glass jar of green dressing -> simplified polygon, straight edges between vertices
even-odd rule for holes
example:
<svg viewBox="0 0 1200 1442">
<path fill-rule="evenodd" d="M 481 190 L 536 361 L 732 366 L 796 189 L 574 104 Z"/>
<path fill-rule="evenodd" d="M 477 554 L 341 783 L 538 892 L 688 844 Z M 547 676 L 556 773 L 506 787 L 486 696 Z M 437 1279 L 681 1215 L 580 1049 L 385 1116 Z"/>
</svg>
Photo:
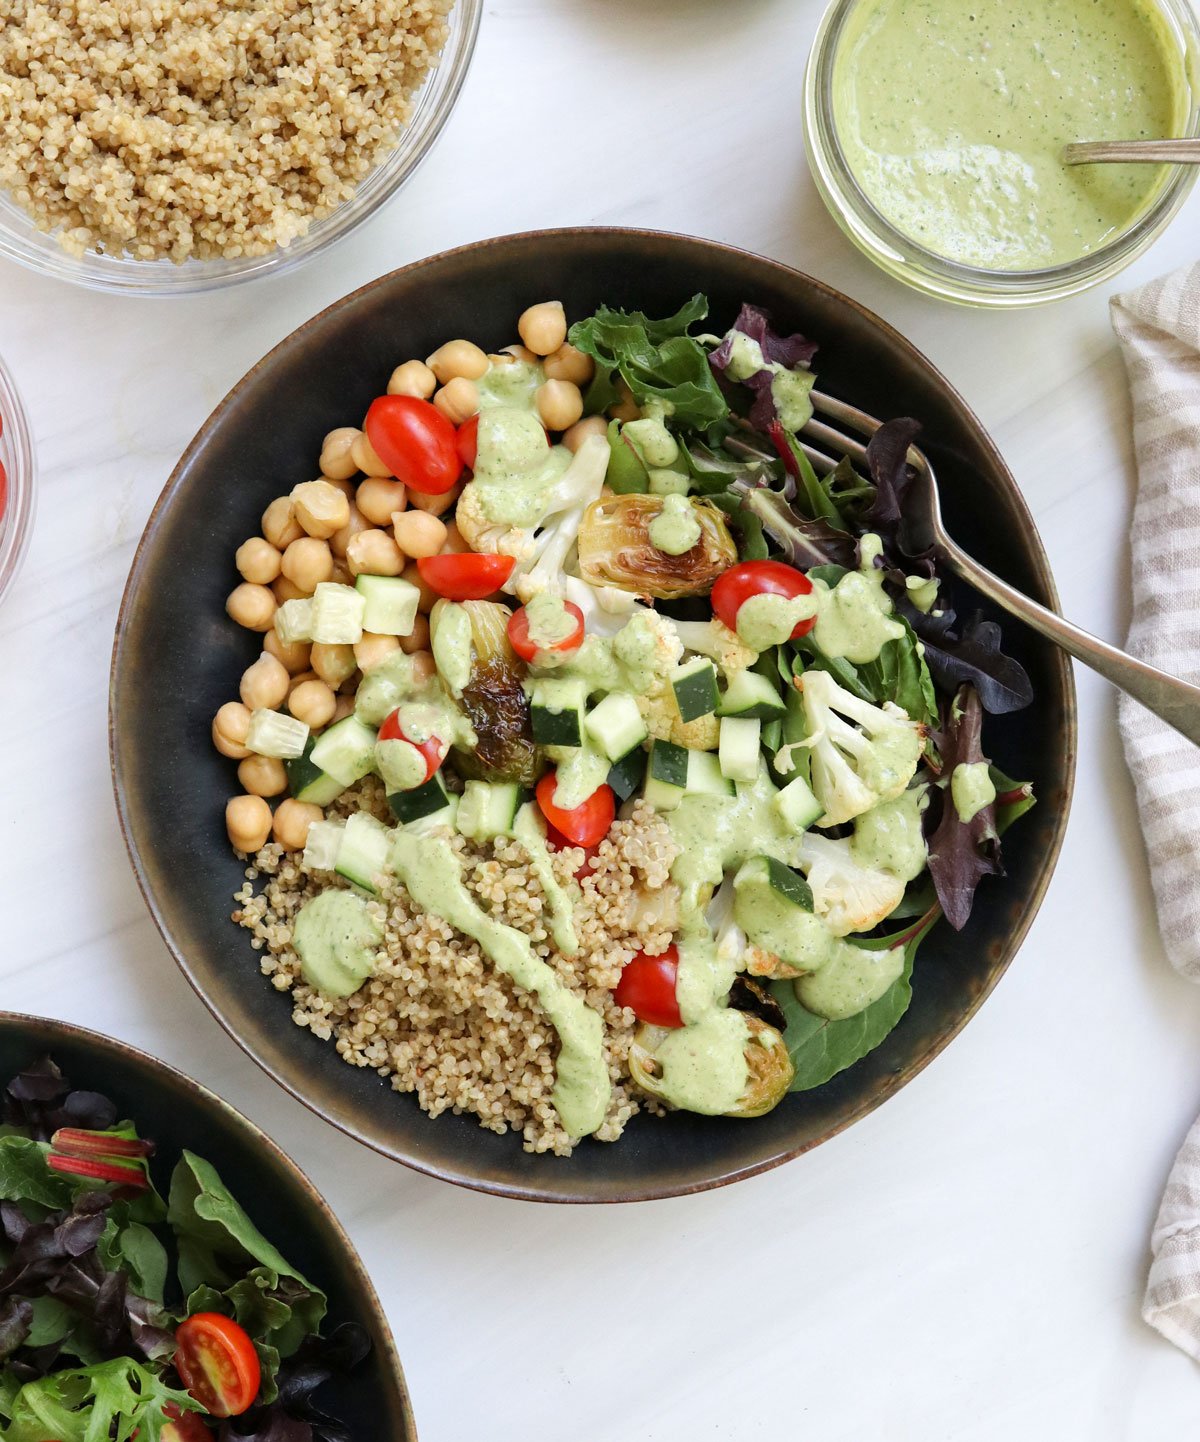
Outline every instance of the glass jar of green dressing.
<svg viewBox="0 0 1200 1442">
<path fill-rule="evenodd" d="M 1073 294 L 1115 274 L 1151 243 L 1175 215 L 1196 180 L 1196 166 L 1110 165 L 1067 167 L 1059 159 L 1063 145 L 1072 141 L 1200 136 L 1200 27 L 1189 0 L 834 0 L 819 28 L 806 74 L 806 140 L 815 183 L 834 217 L 854 242 L 890 274 L 927 293 L 971 305 L 1010 307 L 1040 303 Z"/>
</svg>

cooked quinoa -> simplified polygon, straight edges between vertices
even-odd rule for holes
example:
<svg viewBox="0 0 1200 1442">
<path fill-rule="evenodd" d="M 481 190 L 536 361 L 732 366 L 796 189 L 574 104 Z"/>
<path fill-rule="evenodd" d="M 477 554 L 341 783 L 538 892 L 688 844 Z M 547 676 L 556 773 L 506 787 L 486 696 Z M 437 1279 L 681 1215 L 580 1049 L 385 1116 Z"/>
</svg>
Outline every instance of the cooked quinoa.
<svg viewBox="0 0 1200 1442">
<path fill-rule="evenodd" d="M 292 241 L 347 199 L 393 145 L 411 113 L 412 100 L 445 45 L 451 0 L 56 0 L 0 0 L 0 185 L 43 231 L 56 230 L 64 248 L 76 255 L 95 250 L 142 260 L 235 257 L 263 254 Z"/>
<path fill-rule="evenodd" d="M 329 873 L 306 874 L 297 857 L 271 842 L 253 857 L 232 918 L 251 932 L 262 970 L 278 990 L 291 992 L 294 1022 L 335 1045 L 343 1061 L 380 1072 L 398 1092 L 414 1092 L 421 1107 L 433 1117 L 447 1110 L 474 1114 L 489 1131 L 521 1131 L 526 1151 L 568 1155 L 574 1145 L 552 1105 L 558 1038 L 535 997 L 521 991 L 471 942 L 438 917 L 417 910 L 398 882 L 369 905 L 385 928 L 372 979 L 350 998 L 331 998 L 305 984 L 291 940 L 293 919 L 304 902 L 340 880 Z M 543 892 L 521 843 L 509 839 L 478 845 L 444 831 L 463 866 L 466 887 L 493 916 L 525 933 L 537 953 L 604 1018 L 606 1059 L 613 1086 L 610 1108 L 595 1138 L 613 1142 L 648 1100 L 629 1084 L 627 1057 L 636 1022 L 611 996 L 622 969 L 638 949 L 657 956 L 672 942 L 678 897 L 668 875 L 676 850 L 664 818 L 640 800 L 627 819 L 617 820 L 595 855 L 592 873 L 581 880 L 574 917 L 580 945 L 577 955 L 567 958 L 554 949 L 543 913 Z M 371 777 L 330 808 L 345 815 L 363 807 L 383 819 L 389 817 L 381 784 Z M 567 883 L 584 859 L 581 851 L 567 848 L 553 856 L 557 878 Z"/>
</svg>

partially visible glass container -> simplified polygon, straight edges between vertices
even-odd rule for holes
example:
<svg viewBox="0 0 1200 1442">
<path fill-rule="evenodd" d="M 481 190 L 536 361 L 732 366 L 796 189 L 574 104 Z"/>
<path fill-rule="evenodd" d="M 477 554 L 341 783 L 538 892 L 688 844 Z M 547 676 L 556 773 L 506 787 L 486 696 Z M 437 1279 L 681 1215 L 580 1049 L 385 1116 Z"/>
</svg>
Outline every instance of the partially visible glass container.
<svg viewBox="0 0 1200 1442">
<path fill-rule="evenodd" d="M 0 601 L 10 588 L 26 552 L 32 530 L 35 502 L 36 472 L 33 445 L 24 410 L 14 383 L 4 364 L 0 361 L 0 463 L 3 469 L 2 501 L 0 505 Z"/>
<path fill-rule="evenodd" d="M 1159 191 L 1124 231 L 1088 254 L 1070 262 L 1032 270 L 989 270 L 957 262 L 926 248 L 893 225 L 873 204 L 850 169 L 836 130 L 833 96 L 835 62 L 851 16 L 865 0 L 833 0 L 822 20 L 811 50 L 805 78 L 805 135 L 812 176 L 828 210 L 845 234 L 886 273 L 922 292 L 957 303 L 992 308 L 1026 307 L 1065 298 L 1115 276 L 1151 245 L 1171 222 L 1192 190 L 1200 166 L 1172 165 Z M 1200 137 L 1200 21 L 1189 0 L 1154 0 L 1182 57 L 1187 113 L 1182 137 Z"/>
</svg>

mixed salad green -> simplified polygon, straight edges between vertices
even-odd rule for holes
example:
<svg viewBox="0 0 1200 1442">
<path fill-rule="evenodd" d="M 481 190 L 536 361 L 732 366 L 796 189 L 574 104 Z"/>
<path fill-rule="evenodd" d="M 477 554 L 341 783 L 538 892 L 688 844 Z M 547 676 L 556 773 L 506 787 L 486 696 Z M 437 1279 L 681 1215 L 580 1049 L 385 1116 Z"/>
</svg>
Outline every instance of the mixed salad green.
<svg viewBox="0 0 1200 1442">
<path fill-rule="evenodd" d="M 102 1094 L 75 1089 L 48 1056 L 11 1078 L 0 1097 L 0 1437 L 6 1442 L 254 1442 L 348 1442 L 348 1432 L 311 1401 L 317 1386 L 360 1361 L 369 1346 L 363 1329 L 348 1323 L 322 1336 L 327 1299 L 261 1234 L 208 1161 L 183 1149 L 171 1172 L 165 1199 L 150 1175 L 155 1148 Z"/>
</svg>

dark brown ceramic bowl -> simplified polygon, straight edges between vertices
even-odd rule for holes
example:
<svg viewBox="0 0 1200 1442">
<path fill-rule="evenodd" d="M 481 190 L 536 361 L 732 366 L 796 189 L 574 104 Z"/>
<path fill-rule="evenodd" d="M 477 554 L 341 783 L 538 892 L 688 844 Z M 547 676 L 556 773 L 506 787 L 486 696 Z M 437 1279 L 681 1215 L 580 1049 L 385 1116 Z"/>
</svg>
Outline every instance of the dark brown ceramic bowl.
<svg viewBox="0 0 1200 1442">
<path fill-rule="evenodd" d="M 367 1441 L 414 1442 L 417 1436 L 401 1366 L 382 1307 L 357 1254 L 331 1210 L 297 1166 L 262 1131 L 220 1097 L 164 1063 L 139 1050 L 78 1026 L 33 1016 L 0 1012 L 0 1085 L 38 1057 L 49 1054 L 77 1087 L 103 1092 L 158 1145 L 158 1155 L 169 1167 L 183 1147 L 209 1159 L 262 1232 L 306 1275 L 329 1295 L 328 1323 L 354 1322 L 365 1329 L 373 1346 L 369 1357 L 346 1379 L 329 1381 L 316 1396 L 317 1403 L 345 1422 L 351 1436 Z"/>
<path fill-rule="evenodd" d="M 242 873 L 224 838 L 223 806 L 236 787 L 231 765 L 209 743 L 210 720 L 260 646 L 257 638 L 228 623 L 222 605 L 235 580 L 233 553 L 273 497 L 312 475 L 324 433 L 361 417 L 395 364 L 461 334 L 493 349 L 512 341 L 519 312 L 547 296 L 561 298 L 573 319 L 607 303 L 664 315 L 698 290 L 711 298 L 711 329 L 722 330 L 745 299 L 772 310 L 780 326 L 818 339 L 821 387 L 883 417 L 911 414 L 925 423 L 923 442 L 938 470 L 950 532 L 999 574 L 1051 606 L 1056 598 L 1046 556 L 1016 484 L 976 419 L 945 380 L 903 337 L 846 297 L 782 265 L 713 243 L 671 235 L 617 230 L 572 230 L 506 237 L 443 254 L 386 276 L 330 307 L 278 346 L 237 385 L 186 450 L 149 522 L 132 568 L 118 623 L 110 709 L 112 760 L 119 812 L 139 884 L 167 943 L 188 979 L 232 1036 L 280 1083 L 328 1120 L 377 1149 L 435 1177 L 520 1198 L 578 1202 L 646 1199 L 717 1186 L 771 1167 L 822 1142 L 893 1094 L 943 1048 L 976 1011 L 1017 951 L 1043 896 L 1059 851 L 1074 774 L 1075 714 L 1072 676 L 1063 655 L 1014 623 L 1006 627 L 1009 648 L 1026 664 L 1038 692 L 1034 708 L 989 722 L 987 744 L 1006 773 L 1034 780 L 1041 802 L 1010 836 L 1007 878 L 985 882 L 966 932 L 937 927 L 918 957 L 911 1010 L 879 1049 L 817 1091 L 792 1096 L 766 1117 L 749 1121 L 680 1115 L 638 1118 L 617 1145 L 583 1144 L 569 1161 L 525 1154 L 517 1138 L 483 1132 L 470 1117 L 428 1118 L 372 1072 L 347 1067 L 333 1049 L 291 1023 L 289 1002 L 265 983 L 247 937 L 227 919 Z"/>
</svg>

